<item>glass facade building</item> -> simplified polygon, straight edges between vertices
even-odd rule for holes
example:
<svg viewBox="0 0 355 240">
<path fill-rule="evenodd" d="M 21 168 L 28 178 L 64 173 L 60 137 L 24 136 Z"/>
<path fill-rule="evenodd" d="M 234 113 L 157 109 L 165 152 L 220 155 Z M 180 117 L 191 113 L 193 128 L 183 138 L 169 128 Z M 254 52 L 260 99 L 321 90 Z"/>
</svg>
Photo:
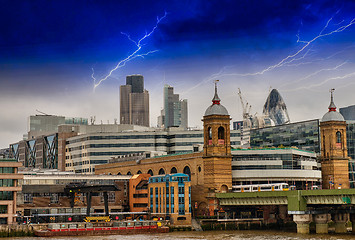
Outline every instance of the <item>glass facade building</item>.
<svg viewBox="0 0 355 240">
<path fill-rule="evenodd" d="M 50 115 L 36 115 L 34 116 L 30 116 L 28 120 L 28 139 L 32 139 L 42 135 L 47 135 L 52 134 L 58 132 L 58 129 L 59 125 L 68 124 L 84 125 L 88 125 L 88 120 L 87 118 L 75 117 L 69 117 Z"/>
<path fill-rule="evenodd" d="M 347 133 L 347 140 L 348 156 L 354 160 L 355 160 L 355 121 L 347 121 L 347 125 L 346 129 Z"/>
<path fill-rule="evenodd" d="M 348 156 L 351 158 L 349 162 L 349 176 L 350 186 L 351 188 L 355 188 L 355 121 L 347 121 L 347 129 L 346 127 L 347 133 L 347 140 Z"/>
<path fill-rule="evenodd" d="M 355 105 L 351 105 L 351 106 L 340 108 L 339 107 L 339 111 L 347 122 L 349 120 L 355 121 Z"/>
<path fill-rule="evenodd" d="M 319 119 L 305 121 L 294 123 L 281 125 L 250 130 L 250 145 L 252 148 L 259 147 L 263 148 L 268 147 L 277 147 L 281 146 L 288 147 L 296 147 L 300 149 L 311 151 L 318 153 L 320 152 L 320 150 Z"/>
<path fill-rule="evenodd" d="M 312 185 L 320 185 L 321 174 L 320 165 L 317 161 L 316 153 L 308 151 L 291 148 L 271 148 L 269 149 L 255 149 L 233 150 L 232 153 L 232 167 L 233 185 L 263 184 L 274 183 L 287 183 L 290 185 L 294 185 L 300 189 L 306 189 Z"/>
<path fill-rule="evenodd" d="M 184 129 L 188 127 L 187 105 L 187 101 L 186 99 L 182 100 L 179 99 L 179 94 L 174 94 L 174 88 L 168 85 L 164 85 L 164 109 L 162 112 L 163 115 L 164 113 L 164 117 L 160 116 L 164 119 L 164 126 L 165 128 L 174 127 L 180 127 Z"/>
</svg>

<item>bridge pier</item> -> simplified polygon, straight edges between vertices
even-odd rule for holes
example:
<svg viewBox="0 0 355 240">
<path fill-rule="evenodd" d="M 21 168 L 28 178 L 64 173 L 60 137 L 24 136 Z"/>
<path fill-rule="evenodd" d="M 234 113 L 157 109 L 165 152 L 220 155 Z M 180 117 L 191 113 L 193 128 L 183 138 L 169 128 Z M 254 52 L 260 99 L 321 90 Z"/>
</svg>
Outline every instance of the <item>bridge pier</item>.
<svg viewBox="0 0 355 240">
<path fill-rule="evenodd" d="M 312 223 L 312 215 L 310 214 L 297 214 L 293 215 L 293 220 L 297 225 L 297 233 L 305 234 L 309 234 L 309 225 L 311 221 Z"/>
<path fill-rule="evenodd" d="M 327 234 L 328 232 L 328 224 L 329 220 L 328 216 L 330 215 L 326 214 L 317 214 L 315 215 L 314 216 L 314 221 L 316 225 L 316 233 L 319 234 Z"/>
<path fill-rule="evenodd" d="M 345 233 L 347 232 L 346 223 L 348 220 L 348 213 L 337 213 L 333 215 L 333 220 L 335 223 L 335 233 Z"/>
</svg>

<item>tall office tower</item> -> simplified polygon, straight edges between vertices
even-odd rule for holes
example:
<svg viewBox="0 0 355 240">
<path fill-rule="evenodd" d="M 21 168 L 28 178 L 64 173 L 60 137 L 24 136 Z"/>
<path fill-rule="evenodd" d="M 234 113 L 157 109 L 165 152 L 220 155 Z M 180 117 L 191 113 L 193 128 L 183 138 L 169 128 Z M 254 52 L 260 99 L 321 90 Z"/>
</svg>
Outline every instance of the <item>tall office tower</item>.
<svg viewBox="0 0 355 240">
<path fill-rule="evenodd" d="M 164 116 L 164 126 L 165 128 L 172 127 L 180 127 L 186 129 L 188 126 L 187 104 L 187 99 L 181 100 L 179 100 L 179 94 L 174 94 L 174 88 L 168 85 L 164 85 L 164 111 L 162 112 L 162 116 Z"/>
<path fill-rule="evenodd" d="M 290 123 L 290 120 L 286 106 L 286 105 L 278 91 L 276 89 L 272 89 L 264 105 L 263 114 L 270 117 L 273 121 L 274 121 L 275 125 L 280 125 L 288 123 Z"/>
<path fill-rule="evenodd" d="M 129 124 L 145 126 L 149 127 L 149 95 L 148 91 L 144 89 L 144 79 L 142 75 L 130 75 L 126 77 L 126 85 L 120 86 L 120 124 Z"/>
</svg>

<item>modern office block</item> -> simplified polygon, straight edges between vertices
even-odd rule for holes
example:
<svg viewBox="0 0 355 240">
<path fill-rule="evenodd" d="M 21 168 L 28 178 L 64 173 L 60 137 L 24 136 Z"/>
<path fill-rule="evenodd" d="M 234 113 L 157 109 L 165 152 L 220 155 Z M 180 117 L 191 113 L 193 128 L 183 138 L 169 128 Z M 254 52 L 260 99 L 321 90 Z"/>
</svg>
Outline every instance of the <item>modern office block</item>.
<svg viewBox="0 0 355 240">
<path fill-rule="evenodd" d="M 300 149 L 311 151 L 318 153 L 320 152 L 320 142 L 319 123 L 319 119 L 314 119 L 316 120 L 311 120 L 281 125 L 268 127 L 257 129 L 250 129 L 250 147 L 277 147 L 281 146 L 288 147 L 296 147 Z"/>
<path fill-rule="evenodd" d="M 174 88 L 168 85 L 164 85 L 164 111 L 163 109 L 162 114 L 161 118 L 164 119 L 163 123 L 165 128 L 174 127 L 180 127 L 184 129 L 186 129 L 188 126 L 187 100 L 186 99 L 182 100 L 179 99 L 179 94 L 174 94 Z"/>
<path fill-rule="evenodd" d="M 131 75 L 126 77 L 126 85 L 120 86 L 120 124 L 129 124 L 145 126 L 149 127 L 149 95 L 148 91 L 144 89 L 144 80 L 142 75 Z"/>
<path fill-rule="evenodd" d="M 313 185 L 320 187 L 321 174 L 320 165 L 317 161 L 316 153 L 294 148 L 269 148 L 267 149 L 238 149 L 232 150 L 232 166 L 233 186 L 255 184 L 282 183 L 287 183 L 291 186 L 293 185 L 299 189 L 311 189 Z"/>
<path fill-rule="evenodd" d="M 37 115 L 33 116 L 28 117 L 28 139 L 32 139 L 42 135 L 49 135 L 58 132 L 58 125 L 69 124 L 84 125 L 88 125 L 88 120 L 87 118 L 75 117 L 69 117 L 50 115 Z"/>
<path fill-rule="evenodd" d="M 191 225 L 191 182 L 188 175 L 180 173 L 174 173 L 176 174 L 159 175 L 150 177 L 148 186 L 149 190 L 149 205 L 151 216 L 161 217 L 165 219 L 169 219 L 172 225 Z"/>
</svg>

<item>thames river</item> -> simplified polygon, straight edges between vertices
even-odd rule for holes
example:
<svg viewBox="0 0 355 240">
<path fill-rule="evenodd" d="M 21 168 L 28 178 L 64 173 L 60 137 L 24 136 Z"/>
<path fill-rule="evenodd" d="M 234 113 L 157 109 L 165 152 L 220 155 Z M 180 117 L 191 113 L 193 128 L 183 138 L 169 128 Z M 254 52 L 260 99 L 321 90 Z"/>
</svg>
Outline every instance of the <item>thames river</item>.
<svg viewBox="0 0 355 240">
<path fill-rule="evenodd" d="M 303 235 L 295 233 L 287 233 L 279 231 L 208 231 L 204 232 L 174 232 L 162 234 L 129 235 L 121 235 L 101 236 L 67 237 L 45 238 L 28 237 L 8 238 L 4 238 L 2 239 L 25 240 L 36 240 L 40 239 L 61 240 L 99 240 L 158 240 L 162 240 L 166 239 L 173 240 L 219 240 L 265 240 L 263 239 L 272 240 L 302 240 L 306 239 L 310 240 L 325 239 L 330 239 L 334 240 L 341 239 L 355 239 L 355 235 L 348 234 L 344 234 L 340 235 L 336 234 L 319 235 L 317 234 Z"/>
</svg>

